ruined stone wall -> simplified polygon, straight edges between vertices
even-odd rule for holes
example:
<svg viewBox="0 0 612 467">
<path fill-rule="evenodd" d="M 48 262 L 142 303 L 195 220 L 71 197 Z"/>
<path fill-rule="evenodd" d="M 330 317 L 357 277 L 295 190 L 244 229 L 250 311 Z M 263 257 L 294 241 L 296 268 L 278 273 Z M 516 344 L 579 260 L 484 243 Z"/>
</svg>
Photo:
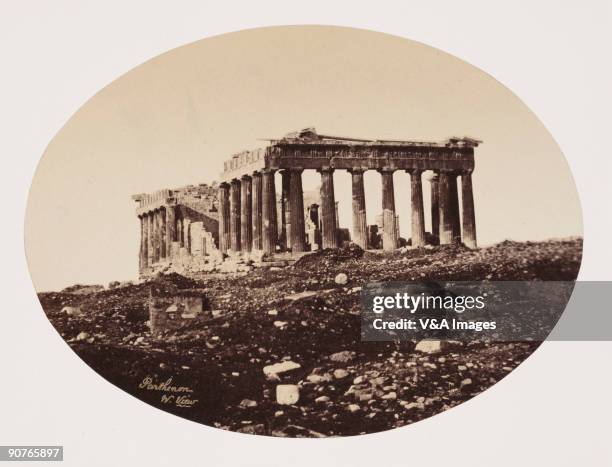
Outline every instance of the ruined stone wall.
<svg viewBox="0 0 612 467">
<path fill-rule="evenodd" d="M 206 264 L 212 261 L 217 261 L 219 256 L 218 187 L 215 183 L 211 185 L 201 184 L 185 186 L 171 190 L 166 189 L 150 194 L 140 194 L 133 197 L 139 204 L 137 212 L 141 220 L 140 276 L 149 276 L 161 271 L 174 271 L 183 273 L 200 271 L 206 268 Z"/>
</svg>

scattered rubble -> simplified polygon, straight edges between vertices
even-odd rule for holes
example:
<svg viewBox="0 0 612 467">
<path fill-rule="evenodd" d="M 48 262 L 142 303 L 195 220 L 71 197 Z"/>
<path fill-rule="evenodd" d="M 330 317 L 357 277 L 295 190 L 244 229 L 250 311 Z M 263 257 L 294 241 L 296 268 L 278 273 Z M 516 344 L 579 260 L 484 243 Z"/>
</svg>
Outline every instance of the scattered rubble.
<svg viewBox="0 0 612 467">
<path fill-rule="evenodd" d="M 198 273 L 188 277 L 170 272 L 128 285 L 109 288 L 79 285 L 59 291 L 38 294 L 48 318 L 75 352 L 110 382 L 150 404 L 189 419 L 212 426 L 245 433 L 290 437 L 318 437 L 371 433 L 409 424 L 456 406 L 483 391 L 508 374 L 538 347 L 538 342 L 473 342 L 444 346 L 421 342 L 362 342 L 360 338 L 360 296 L 358 288 L 368 281 L 453 280 L 574 280 L 580 265 L 582 242 L 578 239 L 541 242 L 505 242 L 491 247 L 474 250 L 449 246 L 391 252 L 364 251 L 354 245 L 334 250 L 322 250 L 302 257 L 292 265 L 270 268 L 256 267 L 249 273 L 225 274 Z M 202 308 L 195 318 L 185 318 L 184 326 L 157 334 L 151 332 L 149 310 L 152 290 L 172 296 L 193 291 L 202 298 Z M 190 389 L 189 398 L 198 402 L 183 406 L 161 403 L 159 392 L 139 388 L 144 378 L 151 378 L 154 385 L 166 382 Z M 348 272 L 346 285 L 336 283 L 337 276 Z M 81 313 L 65 311 L 79 308 Z"/>
<path fill-rule="evenodd" d="M 104 285 L 90 285 L 77 284 L 65 288 L 60 292 L 62 293 L 78 295 L 86 295 L 104 290 Z"/>
<path fill-rule="evenodd" d="M 345 350 L 345 351 L 338 352 L 333 354 L 329 356 L 329 359 L 333 362 L 347 363 L 355 358 L 356 354 L 354 351 L 349 351 Z"/>
</svg>

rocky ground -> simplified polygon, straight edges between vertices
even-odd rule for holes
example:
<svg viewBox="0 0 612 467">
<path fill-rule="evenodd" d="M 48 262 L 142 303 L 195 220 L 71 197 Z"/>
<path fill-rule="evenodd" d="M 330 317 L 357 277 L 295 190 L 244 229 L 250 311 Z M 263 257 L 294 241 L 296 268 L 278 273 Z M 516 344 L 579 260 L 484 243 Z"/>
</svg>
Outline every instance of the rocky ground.
<svg viewBox="0 0 612 467">
<path fill-rule="evenodd" d="M 583 243 L 580 239 L 539 242 L 505 242 L 489 248 L 470 250 L 459 247 L 441 247 L 385 253 L 364 252 L 356 247 L 312 253 L 286 268 L 257 268 L 245 275 L 205 275 L 189 278 L 174 274 L 163 275 L 143 283 L 102 290 L 73 288 L 63 292 L 38 294 L 46 314 L 63 338 L 84 361 L 115 385 L 150 404 L 189 419 L 228 430 L 277 436 L 314 437 L 370 433 L 402 426 L 433 415 L 468 400 L 504 377 L 536 349 L 538 343 L 455 343 L 429 353 L 414 347 L 416 343 L 364 342 L 360 340 L 360 288 L 366 281 L 457 280 L 571 280 L 577 276 Z M 204 298 L 204 314 L 185 328 L 156 339 L 147 328 L 149 291 L 152 286 L 165 290 L 198 289 Z"/>
</svg>

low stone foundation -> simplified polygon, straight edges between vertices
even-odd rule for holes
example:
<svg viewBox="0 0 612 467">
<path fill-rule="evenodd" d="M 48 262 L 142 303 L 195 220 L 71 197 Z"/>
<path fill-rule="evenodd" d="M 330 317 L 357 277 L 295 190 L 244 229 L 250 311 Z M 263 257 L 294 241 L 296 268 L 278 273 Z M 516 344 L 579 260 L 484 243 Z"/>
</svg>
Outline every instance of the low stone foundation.
<svg viewBox="0 0 612 467">
<path fill-rule="evenodd" d="M 195 320 L 202 316 L 204 309 L 204 295 L 202 290 L 161 291 L 152 287 L 150 292 L 149 309 L 149 326 L 152 334 L 156 335 L 160 335 L 167 331 L 179 329 L 186 325 L 190 325 Z"/>
</svg>

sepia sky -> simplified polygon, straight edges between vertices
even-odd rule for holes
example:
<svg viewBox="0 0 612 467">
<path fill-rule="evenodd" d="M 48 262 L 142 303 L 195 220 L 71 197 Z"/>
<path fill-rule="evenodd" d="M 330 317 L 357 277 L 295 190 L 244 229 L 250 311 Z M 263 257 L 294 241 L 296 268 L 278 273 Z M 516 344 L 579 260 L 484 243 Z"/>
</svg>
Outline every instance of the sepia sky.
<svg viewBox="0 0 612 467">
<path fill-rule="evenodd" d="M 516 96 L 487 74 L 441 51 L 405 39 L 369 31 L 331 27 L 300 26 L 255 29 L 213 37 L 172 50 L 128 72 L 93 96 L 66 124 L 50 143 L 36 171 L 30 194 L 26 219 L 26 252 L 36 290 L 56 290 L 75 283 L 101 283 L 138 277 L 139 224 L 131 194 L 217 180 L 223 161 L 236 152 L 266 145 L 260 138 L 278 138 L 291 131 L 313 126 L 322 134 L 378 139 L 442 140 L 450 136 L 469 136 L 485 141 L 475 151 L 476 167 L 473 176 L 478 242 L 482 246 L 508 239 L 533 240 L 582 234 L 581 212 L 575 185 L 562 153 L 544 126 Z M 402 237 L 410 237 L 410 211 L 409 174 L 394 173 L 396 206 Z M 335 190 L 342 226 L 351 228 L 351 190 L 349 173 L 335 171 Z M 367 218 L 370 225 L 381 210 L 380 175 L 372 170 L 365 175 Z M 304 191 L 318 188 L 319 176 L 316 172 L 303 172 Z M 426 227 L 429 232 L 429 185 L 424 179 Z"/>
</svg>

